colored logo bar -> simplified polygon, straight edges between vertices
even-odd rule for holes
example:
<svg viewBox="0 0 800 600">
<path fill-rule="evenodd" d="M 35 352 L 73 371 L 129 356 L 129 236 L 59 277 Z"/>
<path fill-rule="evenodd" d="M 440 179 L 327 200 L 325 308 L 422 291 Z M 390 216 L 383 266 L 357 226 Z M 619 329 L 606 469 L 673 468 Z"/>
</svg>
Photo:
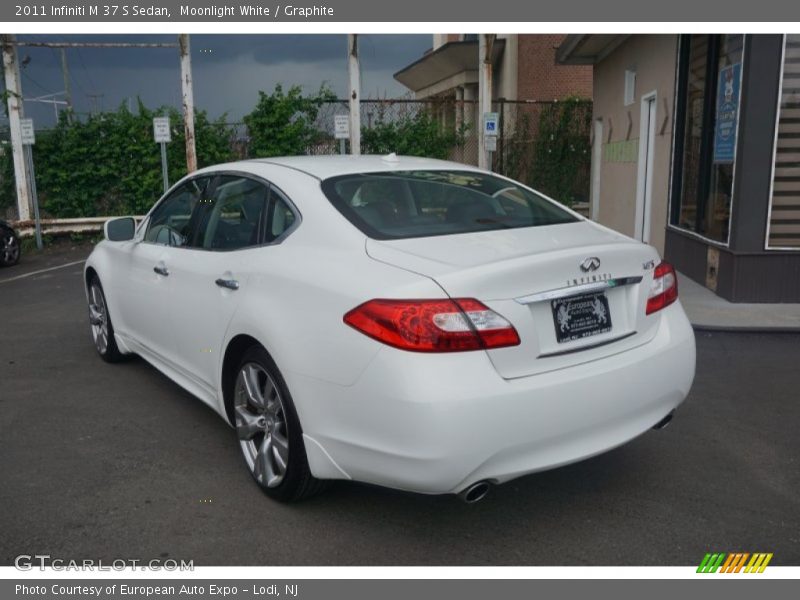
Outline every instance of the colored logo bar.
<svg viewBox="0 0 800 600">
<path fill-rule="evenodd" d="M 706 553 L 696 572 L 701 573 L 737 573 L 741 572 L 746 573 L 763 573 L 773 556 L 773 553 L 740 553 Z"/>
</svg>

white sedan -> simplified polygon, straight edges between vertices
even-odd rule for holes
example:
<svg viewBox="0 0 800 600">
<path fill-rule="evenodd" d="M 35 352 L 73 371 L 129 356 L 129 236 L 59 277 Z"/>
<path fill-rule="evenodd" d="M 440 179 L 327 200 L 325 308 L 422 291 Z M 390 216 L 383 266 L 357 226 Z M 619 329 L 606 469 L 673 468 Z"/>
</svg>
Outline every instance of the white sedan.
<svg viewBox="0 0 800 600">
<path fill-rule="evenodd" d="M 677 298 L 676 272 L 650 247 L 587 220 L 550 199 L 510 179 L 453 162 L 391 156 L 274 158 L 224 164 L 196 171 L 173 186 L 138 226 L 128 217 L 107 221 L 104 236 L 84 265 L 92 336 L 100 356 L 109 362 L 136 353 L 215 410 L 234 427 L 247 469 L 270 497 L 289 502 L 317 492 L 328 479 L 354 480 L 423 493 L 456 493 L 469 502 L 481 499 L 492 484 L 584 459 L 623 444 L 651 428 L 664 426 L 688 393 L 696 370 L 694 333 Z"/>
</svg>

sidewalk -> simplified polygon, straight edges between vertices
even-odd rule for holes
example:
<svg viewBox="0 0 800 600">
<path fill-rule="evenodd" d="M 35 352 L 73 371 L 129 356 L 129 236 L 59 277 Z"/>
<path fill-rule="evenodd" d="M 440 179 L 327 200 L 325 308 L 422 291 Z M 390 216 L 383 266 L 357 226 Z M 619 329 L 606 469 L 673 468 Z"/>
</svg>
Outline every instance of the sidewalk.
<svg viewBox="0 0 800 600">
<path fill-rule="evenodd" d="M 679 288 L 679 298 L 691 322 L 695 329 L 706 330 L 778 331 L 800 331 L 800 304 L 766 304 L 732 303 L 716 295 L 712 292 L 679 272 L 678 276 Z"/>
</svg>

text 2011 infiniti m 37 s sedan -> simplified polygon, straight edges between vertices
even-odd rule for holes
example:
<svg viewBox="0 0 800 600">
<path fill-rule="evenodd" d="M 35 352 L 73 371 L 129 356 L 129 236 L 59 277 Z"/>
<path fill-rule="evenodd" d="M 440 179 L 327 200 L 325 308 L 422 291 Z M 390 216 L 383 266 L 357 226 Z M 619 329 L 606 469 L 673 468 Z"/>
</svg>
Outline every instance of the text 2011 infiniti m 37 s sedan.
<svg viewBox="0 0 800 600">
<path fill-rule="evenodd" d="M 423 493 L 457 493 L 470 502 L 481 498 L 491 484 L 587 458 L 620 445 L 651 428 L 664 425 L 689 392 L 695 372 L 695 340 L 678 298 L 676 272 L 653 248 L 591 222 L 550 199 L 510 179 L 457 163 L 389 155 L 273 158 L 224 164 L 196 171 L 173 186 L 137 226 L 132 218 L 112 219 L 84 267 L 91 328 L 98 353 L 109 362 L 135 352 L 214 409 L 234 427 L 247 469 L 270 497 L 288 502 L 317 492 L 328 479 L 354 480 Z"/>
</svg>

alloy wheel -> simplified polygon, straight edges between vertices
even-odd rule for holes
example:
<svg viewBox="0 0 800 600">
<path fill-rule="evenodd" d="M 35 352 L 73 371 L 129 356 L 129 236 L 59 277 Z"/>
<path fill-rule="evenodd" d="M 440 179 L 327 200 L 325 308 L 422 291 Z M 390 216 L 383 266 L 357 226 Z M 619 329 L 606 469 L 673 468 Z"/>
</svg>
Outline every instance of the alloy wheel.
<svg viewBox="0 0 800 600">
<path fill-rule="evenodd" d="M 15 235 L 11 234 L 3 238 L 1 247 L 0 248 L 0 252 L 2 252 L 2 263 L 9 265 L 13 264 L 18 260 L 20 251 L 19 240 Z"/>
<path fill-rule="evenodd" d="M 90 287 L 90 299 L 89 303 L 90 323 L 93 337 L 96 348 L 101 355 L 106 353 L 108 346 L 108 314 L 103 293 L 101 289 L 97 283 L 93 283 Z"/>
<path fill-rule="evenodd" d="M 279 486 L 286 476 L 289 458 L 289 440 L 285 409 L 278 386 L 264 367 L 257 363 L 250 362 L 243 365 L 238 374 L 234 394 L 234 407 L 236 428 L 244 458 L 253 475 L 262 486 L 272 488 Z"/>
</svg>

